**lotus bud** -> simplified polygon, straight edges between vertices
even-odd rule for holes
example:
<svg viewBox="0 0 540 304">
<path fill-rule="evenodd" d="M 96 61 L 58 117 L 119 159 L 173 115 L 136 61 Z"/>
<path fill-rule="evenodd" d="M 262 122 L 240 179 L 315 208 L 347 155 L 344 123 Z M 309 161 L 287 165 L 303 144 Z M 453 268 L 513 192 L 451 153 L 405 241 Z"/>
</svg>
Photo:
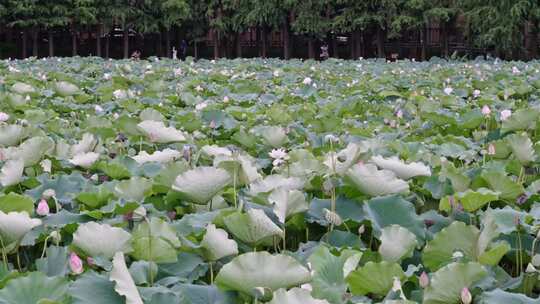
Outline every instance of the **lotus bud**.
<svg viewBox="0 0 540 304">
<path fill-rule="evenodd" d="M 211 129 L 215 129 L 216 127 L 216 122 L 213 120 L 212 120 L 209 125 L 209 126 Z"/>
<path fill-rule="evenodd" d="M 223 98 L 223 102 L 227 103 L 228 101 L 229 103 L 229 97 L 228 96 L 224 96 Z"/>
<path fill-rule="evenodd" d="M 54 230 L 56 231 L 52 231 L 49 235 L 50 238 L 57 244 L 59 244 L 60 243 L 62 239 L 61 235 L 58 231 Z"/>
<path fill-rule="evenodd" d="M 184 145 L 183 148 L 183 156 L 184 160 L 187 160 L 185 161 L 190 162 L 191 156 L 191 150 L 190 146 L 186 145 Z"/>
<path fill-rule="evenodd" d="M 171 221 L 175 219 L 176 217 L 176 212 L 174 211 L 168 211 L 167 214 L 167 216 Z"/>
<path fill-rule="evenodd" d="M 306 77 L 303 81 L 303 84 L 308 85 L 310 85 L 312 83 L 312 79 L 310 77 Z"/>
<path fill-rule="evenodd" d="M 444 93 L 447 95 L 449 95 L 453 92 L 453 88 L 449 87 L 445 87 L 447 88 L 444 88 Z"/>
<path fill-rule="evenodd" d="M 72 252 L 70 255 L 69 260 L 69 265 L 72 272 L 77 275 L 82 273 L 84 269 L 83 268 L 83 263 L 81 259 L 76 254 Z"/>
<path fill-rule="evenodd" d="M 41 216 L 46 216 L 49 214 L 50 210 L 47 202 L 45 199 L 41 199 L 36 209 L 36 213 Z"/>
<path fill-rule="evenodd" d="M 96 113 L 98 114 L 103 112 L 105 110 L 99 105 L 95 105 L 95 106 L 94 108 Z"/>
<path fill-rule="evenodd" d="M 40 166 L 42 167 L 43 171 L 47 173 L 51 173 L 52 166 L 52 162 L 48 159 L 45 159 L 40 162 Z"/>
<path fill-rule="evenodd" d="M 340 226 L 343 222 L 342 218 L 336 213 L 324 208 L 323 211 L 324 217 L 326 221 L 335 226 Z"/>
<path fill-rule="evenodd" d="M 476 98 L 480 96 L 481 91 L 477 89 L 476 88 L 473 92 L 473 97 Z"/>
<path fill-rule="evenodd" d="M 491 110 L 489 106 L 487 105 L 485 105 L 483 106 L 481 111 L 484 116 L 489 116 L 491 112 Z"/>
<path fill-rule="evenodd" d="M 452 254 L 452 258 L 458 260 L 456 259 L 460 259 L 464 257 L 463 253 L 460 251 L 456 251 Z"/>
<path fill-rule="evenodd" d="M 47 189 L 42 193 L 43 200 L 44 199 L 49 199 L 56 196 L 56 193 L 54 189 L 49 189 L 51 188 Z"/>
<path fill-rule="evenodd" d="M 396 117 L 401 119 L 403 116 L 403 111 L 400 109 L 396 111 Z"/>
<path fill-rule="evenodd" d="M 0 122 L 7 122 L 5 121 L 9 120 L 10 116 L 6 113 L 4 112 L 0 112 Z"/>
<path fill-rule="evenodd" d="M 147 216 L 146 215 L 147 213 L 145 208 L 143 207 L 145 206 L 140 206 L 133 211 L 132 219 L 137 221 L 142 219 Z"/>
<path fill-rule="evenodd" d="M 429 284 L 429 277 L 425 271 L 423 271 L 420 276 L 419 279 L 419 284 L 421 287 L 422 288 L 426 288 Z"/>
<path fill-rule="evenodd" d="M 489 144 L 488 147 L 488 153 L 486 154 L 491 155 L 495 155 L 496 153 L 496 149 L 494 145 L 493 144 Z"/>
<path fill-rule="evenodd" d="M 402 287 L 401 286 L 401 282 L 399 278 L 394 276 L 393 281 L 392 291 L 396 292 L 400 291 Z"/>
<path fill-rule="evenodd" d="M 365 232 L 365 227 L 366 226 L 362 225 L 358 228 L 358 234 L 361 235 Z"/>
<path fill-rule="evenodd" d="M 464 287 L 461 291 L 461 300 L 463 304 L 470 304 L 472 301 L 472 296 L 468 288 L 466 287 Z"/>
<path fill-rule="evenodd" d="M 534 264 L 530 263 L 527 266 L 527 267 L 525 271 L 527 273 L 535 273 L 537 271 L 533 265 Z"/>
<path fill-rule="evenodd" d="M 95 263 L 94 259 L 91 257 L 87 257 L 86 259 L 87 263 L 89 266 L 93 266 Z"/>
</svg>

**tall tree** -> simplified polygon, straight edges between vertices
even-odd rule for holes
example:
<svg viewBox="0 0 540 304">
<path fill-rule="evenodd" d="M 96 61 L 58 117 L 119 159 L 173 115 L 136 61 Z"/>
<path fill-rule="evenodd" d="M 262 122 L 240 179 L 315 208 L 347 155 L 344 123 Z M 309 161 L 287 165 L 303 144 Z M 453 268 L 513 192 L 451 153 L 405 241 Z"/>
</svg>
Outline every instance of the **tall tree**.
<svg viewBox="0 0 540 304">
<path fill-rule="evenodd" d="M 525 24 L 531 22 L 536 29 L 540 18 L 540 5 L 537 0 L 469 0 L 471 1 L 462 0 L 465 13 L 470 23 L 470 28 L 474 38 L 475 44 L 482 47 L 493 48 L 497 56 L 501 56 L 509 58 L 518 58 L 520 54 L 524 52 L 524 32 Z"/>
<path fill-rule="evenodd" d="M 72 37 L 72 56 L 76 56 L 78 52 L 78 42 L 79 30 L 81 26 L 94 25 L 97 21 L 97 17 L 98 10 L 95 5 L 95 0 L 69 0 L 69 21 Z M 49 1 L 52 2 L 57 2 L 55 1 Z"/>
<path fill-rule="evenodd" d="M 292 8 L 294 12 L 294 21 L 292 24 L 292 28 L 296 34 L 304 35 L 307 39 L 308 43 L 308 55 L 311 59 L 315 58 L 315 41 L 325 39 L 331 27 L 332 23 L 328 16 L 328 6 L 330 5 L 330 1 L 324 0 L 298 0 L 293 3 Z"/>
<path fill-rule="evenodd" d="M 9 12 L 9 19 L 8 26 L 14 27 L 20 29 L 22 32 L 22 50 L 21 54 L 23 58 L 26 58 L 28 49 L 27 42 L 28 35 L 31 34 L 33 39 L 33 55 L 38 56 L 38 50 L 37 41 L 38 29 L 40 25 L 39 18 L 38 20 L 39 15 L 37 12 L 37 1 L 33 0 L 8 0 L 7 4 L 7 8 Z"/>
</svg>

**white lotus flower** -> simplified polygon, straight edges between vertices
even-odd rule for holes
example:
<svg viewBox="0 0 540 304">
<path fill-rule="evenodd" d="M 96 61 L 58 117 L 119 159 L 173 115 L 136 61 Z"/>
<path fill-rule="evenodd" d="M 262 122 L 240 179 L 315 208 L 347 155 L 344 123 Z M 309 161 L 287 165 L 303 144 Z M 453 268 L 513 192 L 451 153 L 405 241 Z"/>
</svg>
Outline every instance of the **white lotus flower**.
<svg viewBox="0 0 540 304">
<path fill-rule="evenodd" d="M 113 95 L 115 99 L 124 99 L 128 97 L 127 91 L 119 89 L 113 92 Z"/>
<path fill-rule="evenodd" d="M 512 73 L 515 74 L 515 75 L 520 73 L 520 70 L 515 66 L 513 66 L 512 69 Z"/>
<path fill-rule="evenodd" d="M 81 140 L 76 144 L 74 144 L 71 148 L 71 155 L 76 155 L 93 151 L 97 143 L 97 140 L 93 134 L 89 133 L 84 133 Z"/>
<path fill-rule="evenodd" d="M 195 107 L 195 109 L 199 111 L 207 107 L 208 105 L 207 103 L 203 102 L 198 104 Z"/>
<path fill-rule="evenodd" d="M 181 157 L 181 152 L 167 148 L 162 151 L 156 151 L 150 155 L 145 151 L 141 151 L 137 156 L 131 157 L 139 164 L 143 164 L 148 162 L 152 162 L 167 163 L 175 160 Z"/>
<path fill-rule="evenodd" d="M 288 159 L 288 155 L 286 151 L 282 148 L 278 148 L 280 149 L 274 149 L 270 152 L 268 153 L 271 158 L 276 159 L 281 159 L 285 160 Z"/>
<path fill-rule="evenodd" d="M 173 127 L 166 127 L 163 122 L 159 121 L 145 120 L 137 125 L 139 129 L 149 137 L 150 141 L 157 143 L 165 143 L 185 141 L 185 137 L 182 131 L 177 130 Z"/>
<path fill-rule="evenodd" d="M 0 112 L 0 122 L 4 122 L 8 120 L 11 117 L 8 114 L 4 112 Z"/>
<path fill-rule="evenodd" d="M 73 245 L 83 251 L 87 255 L 93 257 L 100 256 L 109 259 L 113 257 L 116 252 L 127 252 L 131 251 L 130 239 L 132 235 L 121 228 L 113 227 L 107 224 L 100 224 L 96 222 L 87 222 L 89 223 L 80 224 L 73 236 Z"/>
<path fill-rule="evenodd" d="M 181 68 L 178 68 L 174 69 L 174 76 L 175 76 L 177 77 L 182 75 L 182 70 Z"/>
<path fill-rule="evenodd" d="M 5 246 L 14 242 L 19 242 L 29 231 L 38 226 L 42 224 L 42 221 L 38 219 L 31 219 L 27 212 L 10 212 L 6 214 L 0 210 L 0 236 L 3 240 Z"/>
<path fill-rule="evenodd" d="M 6 162 L 0 171 L 0 183 L 4 188 L 9 186 L 18 184 L 22 179 L 24 167 L 24 161 L 20 159 L 10 160 Z"/>
<path fill-rule="evenodd" d="M 312 79 L 310 77 L 306 77 L 303 81 L 303 84 L 308 85 L 310 85 L 312 83 Z"/>
<path fill-rule="evenodd" d="M 447 95 L 449 95 L 453 92 L 453 88 L 449 87 L 445 87 L 444 89 L 444 93 Z"/>
<path fill-rule="evenodd" d="M 95 105 L 95 106 L 94 108 L 96 113 L 98 114 L 103 112 L 105 110 L 99 105 Z"/>
<path fill-rule="evenodd" d="M 512 113 L 511 110 L 507 109 L 500 112 L 500 117 L 501 121 L 505 121 L 506 120 L 510 117 Z"/>
<path fill-rule="evenodd" d="M 476 89 L 473 91 L 473 96 L 474 98 L 478 98 L 480 96 L 481 92 L 480 90 Z"/>
<path fill-rule="evenodd" d="M 104 73 L 103 78 L 106 80 L 110 80 L 111 78 L 111 74 L 109 73 Z"/>
<path fill-rule="evenodd" d="M 93 152 L 86 152 L 88 153 L 83 153 L 75 155 L 72 159 L 69 160 L 70 163 L 76 166 L 79 166 L 83 168 L 88 168 L 92 166 L 98 159 L 100 155 L 99 153 Z"/>
</svg>

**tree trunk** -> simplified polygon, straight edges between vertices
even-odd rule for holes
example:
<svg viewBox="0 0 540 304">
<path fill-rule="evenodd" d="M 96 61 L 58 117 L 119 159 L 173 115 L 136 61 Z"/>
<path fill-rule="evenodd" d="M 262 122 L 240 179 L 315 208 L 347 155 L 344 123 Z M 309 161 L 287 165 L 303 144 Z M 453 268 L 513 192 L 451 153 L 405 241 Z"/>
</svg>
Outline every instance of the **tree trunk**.
<svg viewBox="0 0 540 304">
<path fill-rule="evenodd" d="M 160 30 L 157 35 L 157 47 L 156 54 L 157 52 L 157 57 L 163 57 L 162 37 L 162 32 Z"/>
<path fill-rule="evenodd" d="M 282 31 L 283 35 L 283 56 L 285 60 L 287 60 L 291 58 L 290 45 L 290 29 L 289 18 L 287 17 L 286 16 Z"/>
<path fill-rule="evenodd" d="M 267 46 L 268 39 L 267 34 L 267 30 L 264 26 L 260 28 L 261 38 L 261 56 L 262 58 L 266 58 L 267 56 L 268 44 Z"/>
<path fill-rule="evenodd" d="M 528 59 L 532 60 L 538 57 L 538 37 L 540 29 L 538 28 L 539 24 L 538 24 L 533 20 L 531 20 L 530 23 L 531 27 L 530 32 L 530 38 L 528 42 Z"/>
<path fill-rule="evenodd" d="M 49 57 L 54 57 L 54 38 L 52 30 L 48 30 L 48 47 Z"/>
<path fill-rule="evenodd" d="M 337 43 L 335 35 L 331 35 L 331 41 L 332 53 L 332 57 L 337 58 L 339 58 Z"/>
<path fill-rule="evenodd" d="M 110 35 L 109 33 L 106 37 L 105 46 L 105 58 L 109 59 L 110 55 Z"/>
<path fill-rule="evenodd" d="M 308 40 L 308 55 L 309 59 L 315 59 L 315 55 L 314 44 L 313 38 L 309 37 Z"/>
<path fill-rule="evenodd" d="M 77 56 L 77 33 L 74 28 L 72 34 L 72 56 Z"/>
<path fill-rule="evenodd" d="M 354 33 L 355 37 L 354 42 L 355 40 L 355 47 L 356 51 L 354 60 L 355 59 L 359 59 L 357 58 L 363 57 L 364 53 L 362 47 L 362 33 L 360 30 L 356 30 Z"/>
<path fill-rule="evenodd" d="M 198 41 L 196 40 L 194 40 L 194 56 L 195 60 L 197 60 L 199 56 L 198 51 Z"/>
<path fill-rule="evenodd" d="M 242 58 L 242 47 L 241 42 L 242 44 L 241 37 L 241 33 L 237 33 L 236 38 L 236 55 L 238 58 Z"/>
<path fill-rule="evenodd" d="M 96 38 L 96 56 L 101 57 L 101 39 L 102 25 L 100 24 L 97 25 Z"/>
<path fill-rule="evenodd" d="M 427 59 L 427 29 L 425 25 L 423 25 L 421 31 L 421 60 L 424 61 Z"/>
<path fill-rule="evenodd" d="M 442 26 L 441 36 L 442 42 L 442 55 L 444 58 L 448 58 L 449 57 L 449 53 L 448 34 L 448 25 L 447 23 L 443 23 Z"/>
<path fill-rule="evenodd" d="M 124 25 L 123 34 L 123 56 L 125 59 L 129 58 L 129 29 L 125 26 Z"/>
<path fill-rule="evenodd" d="M 34 28 L 32 32 L 32 41 L 33 45 L 32 47 L 33 51 L 33 55 L 34 57 L 38 57 L 39 52 L 38 51 L 38 44 L 39 30 L 36 28 Z"/>
<path fill-rule="evenodd" d="M 165 34 L 165 41 L 166 53 L 166 57 L 171 58 L 171 36 L 170 29 L 166 29 Z"/>
<path fill-rule="evenodd" d="M 214 59 L 219 59 L 220 48 L 219 43 L 220 43 L 219 34 L 217 30 L 214 30 L 214 38 L 213 36 L 214 44 Z"/>
<path fill-rule="evenodd" d="M 381 27 L 377 27 L 377 35 L 376 39 L 377 47 L 377 56 L 380 58 L 385 58 L 384 42 L 384 38 L 385 34 L 382 28 Z"/>
<path fill-rule="evenodd" d="M 26 58 L 27 56 L 27 30 L 23 30 L 22 35 L 22 58 Z"/>
</svg>

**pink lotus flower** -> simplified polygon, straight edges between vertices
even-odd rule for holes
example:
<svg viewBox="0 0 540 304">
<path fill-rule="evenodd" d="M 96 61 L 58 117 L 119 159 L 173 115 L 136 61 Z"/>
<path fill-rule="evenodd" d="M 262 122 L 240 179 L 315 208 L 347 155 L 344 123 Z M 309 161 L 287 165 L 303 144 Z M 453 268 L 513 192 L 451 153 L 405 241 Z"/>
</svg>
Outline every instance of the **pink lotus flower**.
<svg viewBox="0 0 540 304">
<path fill-rule="evenodd" d="M 491 111 L 490 107 L 487 105 L 485 105 L 483 106 L 481 111 L 483 115 L 487 116 L 490 115 Z"/>
<path fill-rule="evenodd" d="M 424 271 L 423 271 L 420 276 L 419 279 L 419 284 L 422 288 L 426 288 L 429 284 L 429 278 L 426 272 Z"/>
<path fill-rule="evenodd" d="M 71 271 L 75 274 L 80 274 L 84 271 L 83 267 L 83 263 L 81 259 L 76 254 L 72 252 L 70 255 L 69 260 L 69 264 Z"/>
<path fill-rule="evenodd" d="M 488 147 L 488 155 L 494 155 L 496 154 L 496 150 L 494 145 L 493 144 L 489 144 Z"/>
<path fill-rule="evenodd" d="M 470 304 L 472 301 L 472 296 L 468 288 L 466 287 L 464 287 L 461 291 L 461 300 L 463 304 Z"/>
<path fill-rule="evenodd" d="M 505 110 L 504 110 L 500 112 L 500 117 L 501 121 L 505 121 L 506 120 L 510 117 L 512 113 L 511 110 L 507 110 L 509 109 Z"/>
<path fill-rule="evenodd" d="M 47 202 L 45 199 L 41 199 L 36 209 L 36 213 L 41 216 L 46 216 L 49 214 L 50 210 Z"/>
</svg>

